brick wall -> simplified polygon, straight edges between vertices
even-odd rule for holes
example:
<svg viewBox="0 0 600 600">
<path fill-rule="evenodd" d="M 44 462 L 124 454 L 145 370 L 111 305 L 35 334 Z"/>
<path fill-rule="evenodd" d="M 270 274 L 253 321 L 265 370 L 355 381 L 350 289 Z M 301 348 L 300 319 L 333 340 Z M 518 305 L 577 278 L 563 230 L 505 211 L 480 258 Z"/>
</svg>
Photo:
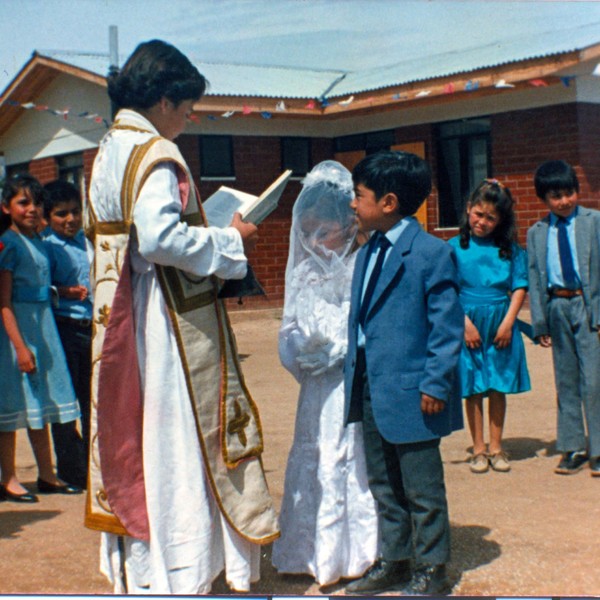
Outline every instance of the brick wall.
<svg viewBox="0 0 600 600">
<path fill-rule="evenodd" d="M 227 185 L 248 193 L 259 195 L 282 173 L 280 139 L 276 137 L 253 136 L 233 138 L 233 148 L 235 171 L 235 181 L 200 181 L 200 154 L 197 136 L 185 135 L 178 138 L 177 142 L 199 186 L 201 197 L 207 198 L 222 185 Z M 287 260 L 292 206 L 301 188 L 300 181 L 291 180 L 284 191 L 278 207 L 259 228 L 260 237 L 256 250 L 250 257 L 250 262 L 258 279 L 266 291 L 266 296 L 248 297 L 243 300 L 243 308 L 254 308 L 277 307 L 282 305 L 284 294 L 284 282 Z M 318 138 L 311 140 L 311 157 L 313 164 L 332 157 L 332 141 L 327 139 Z M 240 307 L 235 299 L 227 302 L 232 309 Z"/>
<path fill-rule="evenodd" d="M 548 212 L 545 206 L 536 196 L 533 184 L 533 175 L 539 164 L 547 160 L 562 159 L 574 166 L 580 182 L 580 197 L 583 205 L 600 209 L 600 165 L 597 157 L 600 147 L 600 106 L 588 104 L 572 104 L 519 111 L 492 116 L 492 162 L 494 176 L 507 185 L 513 194 L 517 209 L 518 240 L 525 245 L 527 229 Z"/>
<path fill-rule="evenodd" d="M 40 181 L 40 183 L 45 184 L 56 179 L 58 175 L 58 169 L 55 157 L 49 157 L 47 158 L 39 159 L 29 162 L 29 173 Z"/>
<path fill-rule="evenodd" d="M 83 151 L 83 161 L 84 177 L 86 184 L 88 188 L 91 181 L 91 177 L 93 165 L 93 163 L 98 152 L 98 148 L 94 148 Z"/>
<path fill-rule="evenodd" d="M 527 228 L 548 212 L 535 194 L 532 181 L 535 168 L 545 160 L 560 158 L 570 162 L 576 169 L 581 185 L 580 197 L 583 205 L 600 208 L 600 105 L 574 104 L 511 112 L 491 116 L 492 166 L 494 176 L 510 187 L 516 200 L 519 242 L 524 245 Z M 277 209 L 260 228 L 260 240 L 250 262 L 267 293 L 266 297 L 246 298 L 243 305 L 246 309 L 281 306 L 284 294 L 284 278 L 287 259 L 292 206 L 301 188 L 300 181 L 292 180 L 288 184 Z M 224 183 L 258 196 L 281 172 L 281 150 L 279 137 L 233 137 L 233 147 L 236 177 L 234 182 L 202 181 L 199 185 L 201 197 L 207 197 Z M 434 186 L 427 205 L 429 231 L 445 239 L 457 234 L 457 229 L 438 230 L 438 197 L 436 183 L 437 148 L 432 124 L 395 129 L 396 144 L 419 142 L 425 143 L 425 155 L 432 168 Z M 183 135 L 176 140 L 198 185 L 200 179 L 200 157 L 198 135 Z M 45 183 L 57 177 L 57 166 L 54 157 L 30 162 L 30 173 Z M 311 140 L 312 164 L 333 158 L 332 139 L 316 138 Z M 91 169 L 97 149 L 84 150 L 84 171 L 87 183 L 91 178 Z M 238 308 L 237 302 L 232 300 L 231 307 Z"/>
</svg>

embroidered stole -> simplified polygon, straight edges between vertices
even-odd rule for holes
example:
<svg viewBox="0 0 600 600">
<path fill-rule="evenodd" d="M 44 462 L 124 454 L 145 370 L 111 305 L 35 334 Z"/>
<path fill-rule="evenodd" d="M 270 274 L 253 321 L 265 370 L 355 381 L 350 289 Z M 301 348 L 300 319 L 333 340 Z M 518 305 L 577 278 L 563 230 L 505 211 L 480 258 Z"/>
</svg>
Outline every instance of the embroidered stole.
<svg viewBox="0 0 600 600">
<path fill-rule="evenodd" d="M 149 530 L 145 499 L 142 454 L 143 405 L 136 349 L 129 258 L 129 245 L 134 203 L 149 174 L 158 163 L 169 162 L 175 166 L 183 208 L 182 219 L 190 225 L 203 226 L 205 219 L 191 175 L 176 145 L 160 137 L 154 137 L 144 144 L 134 147 L 127 164 L 121 190 L 122 222 L 99 222 L 92 216 L 92 235 L 96 252 L 94 266 L 96 280 L 92 350 L 92 420 L 90 466 L 85 524 L 89 528 L 149 540 Z M 231 527 L 246 539 L 258 543 L 268 543 L 278 537 L 277 518 L 265 479 L 260 458 L 263 448 L 262 432 L 258 410 L 246 387 L 240 367 L 234 336 L 222 301 L 217 298 L 220 283 L 216 277 L 198 277 L 174 268 L 155 265 L 161 289 L 167 305 L 191 402 L 207 477 L 221 512 Z"/>
</svg>

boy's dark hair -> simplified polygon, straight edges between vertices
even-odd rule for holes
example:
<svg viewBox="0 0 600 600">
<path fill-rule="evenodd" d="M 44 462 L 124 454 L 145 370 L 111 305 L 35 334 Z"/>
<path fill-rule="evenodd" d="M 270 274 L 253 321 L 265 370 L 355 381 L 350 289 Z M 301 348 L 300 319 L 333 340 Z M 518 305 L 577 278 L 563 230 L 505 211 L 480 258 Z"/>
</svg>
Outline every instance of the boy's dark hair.
<svg viewBox="0 0 600 600">
<path fill-rule="evenodd" d="M 46 219 L 48 219 L 52 210 L 59 204 L 65 202 L 76 202 L 79 207 L 82 207 L 81 195 L 77 187 L 68 181 L 57 179 L 45 185 L 44 189 L 46 193 L 44 201 L 44 215 Z"/>
<path fill-rule="evenodd" d="M 401 151 L 382 151 L 366 157 L 355 166 L 352 175 L 354 186 L 361 184 L 373 191 L 377 200 L 381 198 L 388 193 L 394 193 L 398 199 L 401 216 L 409 216 L 415 213 L 431 192 L 432 182 L 430 167 L 426 161 L 414 154 Z"/>
<path fill-rule="evenodd" d="M 534 177 L 534 182 L 536 194 L 540 199 L 545 200 L 547 192 L 568 191 L 579 192 L 579 184 L 577 176 L 572 166 L 562 160 L 551 160 L 543 163 L 537 168 Z"/>
<path fill-rule="evenodd" d="M 44 188 L 36 178 L 27 173 L 21 173 L 8 178 L 5 182 L 2 191 L 2 204 L 9 205 L 11 199 L 17 195 L 19 191 L 26 190 L 36 204 L 44 204 L 46 194 Z M 11 224 L 11 219 L 9 215 L 2 213 L 0 217 L 0 234 L 7 230 Z"/>
<path fill-rule="evenodd" d="M 153 40 L 139 44 L 120 72 L 108 75 L 108 93 L 116 108 L 148 109 L 165 97 L 177 107 L 183 100 L 198 100 L 205 92 L 207 81 L 185 55 L 172 45 L 160 40 Z"/>
<path fill-rule="evenodd" d="M 469 198 L 468 202 L 471 207 L 484 202 L 492 204 L 497 212 L 500 219 L 491 236 L 493 244 L 499 248 L 499 256 L 509 260 L 512 256 L 512 244 L 515 240 L 516 234 L 514 211 L 514 202 L 510 190 L 495 179 L 486 179 L 478 185 Z M 466 209 L 462 217 L 460 227 L 460 246 L 464 249 L 468 248 L 470 244 L 471 232 Z"/>
</svg>

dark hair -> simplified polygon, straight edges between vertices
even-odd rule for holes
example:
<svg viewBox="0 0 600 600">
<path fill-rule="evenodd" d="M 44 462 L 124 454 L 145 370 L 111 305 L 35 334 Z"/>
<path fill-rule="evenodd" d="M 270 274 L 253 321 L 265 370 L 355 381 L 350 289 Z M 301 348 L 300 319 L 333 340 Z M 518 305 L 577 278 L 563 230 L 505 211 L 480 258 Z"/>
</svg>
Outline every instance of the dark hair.
<svg viewBox="0 0 600 600">
<path fill-rule="evenodd" d="M 536 194 L 540 199 L 545 200 L 548 192 L 559 191 L 570 191 L 579 192 L 579 184 L 577 176 L 572 166 L 562 160 L 552 160 L 542 163 L 537 169 L 534 176 L 534 182 Z"/>
<path fill-rule="evenodd" d="M 486 179 L 479 184 L 469 197 L 468 206 L 473 206 L 484 202 L 492 204 L 500 217 L 499 222 L 491 234 L 493 244 L 499 248 L 499 257 L 509 259 L 512 255 L 512 247 L 516 234 L 515 219 L 513 207 L 514 203 L 510 190 L 495 179 Z M 464 249 L 469 247 L 471 234 L 468 215 L 465 210 L 462 218 L 460 228 L 460 246 Z"/>
<path fill-rule="evenodd" d="M 183 100 L 198 100 L 203 94 L 207 85 L 207 81 L 185 55 L 172 45 L 160 40 L 153 40 L 139 44 L 120 71 L 108 76 L 108 93 L 116 108 L 148 109 L 165 97 L 177 107 Z"/>
<path fill-rule="evenodd" d="M 388 193 L 394 193 L 398 199 L 400 213 L 404 216 L 414 215 L 431 191 L 432 187 L 431 171 L 427 162 L 414 154 L 400 151 L 382 151 L 366 157 L 355 166 L 352 175 L 354 186 L 361 184 L 373 191 L 377 200 L 381 198 Z"/>
<path fill-rule="evenodd" d="M 77 187 L 68 181 L 57 179 L 45 185 L 44 189 L 46 193 L 44 201 L 44 215 L 47 220 L 50 216 L 51 211 L 59 204 L 66 202 L 76 202 L 79 207 L 82 207 L 81 195 Z"/>
<path fill-rule="evenodd" d="M 22 173 L 13 176 L 5 181 L 2 191 L 2 204 L 8 206 L 13 198 L 22 190 L 27 191 L 31 197 L 35 204 L 44 204 L 46 194 L 43 187 L 37 179 L 27 173 Z M 10 215 L 2 213 L 0 220 L 0 234 L 7 230 L 11 224 L 11 220 Z"/>
</svg>

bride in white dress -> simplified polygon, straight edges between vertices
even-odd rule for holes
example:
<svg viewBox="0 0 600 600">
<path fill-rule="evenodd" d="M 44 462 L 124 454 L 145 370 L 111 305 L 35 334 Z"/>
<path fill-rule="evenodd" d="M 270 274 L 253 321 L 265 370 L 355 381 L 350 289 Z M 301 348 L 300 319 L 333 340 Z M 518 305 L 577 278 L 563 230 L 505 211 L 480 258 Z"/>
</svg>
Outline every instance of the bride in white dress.
<svg viewBox="0 0 600 600">
<path fill-rule="evenodd" d="M 343 361 L 347 345 L 347 325 L 357 229 L 354 216 L 349 205 L 353 195 L 351 173 L 336 161 L 325 161 L 316 166 L 304 179 L 303 188 L 293 208 L 290 248 L 287 267 L 283 322 L 279 336 L 279 352 L 281 361 L 301 385 L 296 418 L 294 439 L 288 460 L 280 521 L 281 537 L 274 543 L 272 561 L 280 573 L 311 574 L 320 586 L 332 584 L 342 578 L 359 577 L 377 557 L 377 526 L 376 507 L 368 486 L 360 422 L 344 426 Z"/>
</svg>

